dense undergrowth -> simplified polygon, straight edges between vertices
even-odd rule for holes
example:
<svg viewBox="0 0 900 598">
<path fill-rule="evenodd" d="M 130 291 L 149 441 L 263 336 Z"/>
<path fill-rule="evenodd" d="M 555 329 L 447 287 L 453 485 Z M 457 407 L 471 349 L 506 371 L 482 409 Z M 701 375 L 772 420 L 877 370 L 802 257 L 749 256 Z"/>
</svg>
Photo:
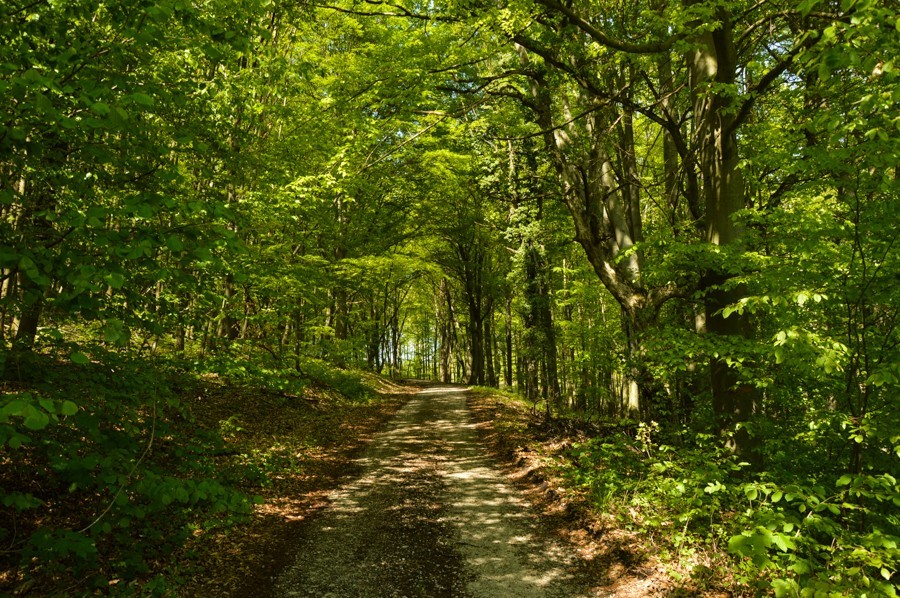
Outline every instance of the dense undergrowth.
<svg viewBox="0 0 900 598">
<path fill-rule="evenodd" d="M 573 417 L 562 417 L 535 425 L 535 448 L 543 454 L 548 471 L 563 483 L 569 498 L 586 505 L 595 515 L 633 532 L 649 545 L 675 581 L 693 591 L 726 590 L 736 595 L 817 596 L 896 596 L 895 576 L 900 558 L 900 498 L 896 453 L 887 451 L 860 475 L 847 475 L 840 460 L 829 454 L 828 443 L 808 442 L 816 437 L 800 431 L 781 430 L 785 443 L 773 442 L 764 471 L 755 471 L 724 448 L 718 438 L 694 432 L 665 436 L 655 424 L 605 425 Z M 483 389 L 521 412 L 530 407 L 518 398 Z M 511 426 L 499 415 L 494 427 Z"/>
<path fill-rule="evenodd" d="M 114 595 L 161 595 L 177 588 L 192 571 L 191 556 L 203 551 L 197 539 L 247 520 L 272 480 L 303 468 L 302 450 L 329 443 L 341 423 L 341 410 L 373 400 L 375 378 L 338 369 L 315 360 L 304 360 L 299 370 L 221 354 L 213 360 L 138 359 L 94 346 L 73 353 L 66 346 L 47 353 L 7 354 L 0 400 L 0 594 L 33 595 L 80 595 L 98 592 Z M 244 430 L 252 425 L 248 410 L 267 403 L 287 416 L 295 411 L 308 425 L 296 435 L 303 447 L 272 441 L 269 446 L 247 446 Z M 270 441 L 278 430 L 268 430 Z M 182 550 L 190 540 L 192 551 Z"/>
</svg>

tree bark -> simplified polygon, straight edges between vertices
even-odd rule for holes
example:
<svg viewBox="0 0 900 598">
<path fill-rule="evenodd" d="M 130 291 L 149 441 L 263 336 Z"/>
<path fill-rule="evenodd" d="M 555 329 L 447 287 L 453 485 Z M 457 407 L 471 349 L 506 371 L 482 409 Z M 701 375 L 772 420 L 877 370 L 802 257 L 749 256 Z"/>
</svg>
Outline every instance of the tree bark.
<svg viewBox="0 0 900 598">
<path fill-rule="evenodd" d="M 513 345 L 512 322 L 512 297 L 507 297 L 505 316 L 505 359 L 504 380 L 507 388 L 511 388 L 513 384 Z"/>
<path fill-rule="evenodd" d="M 484 359 L 486 368 L 485 375 L 485 381 L 489 387 L 498 387 L 494 364 L 493 343 L 493 311 L 492 302 L 489 301 L 484 318 Z"/>
<path fill-rule="evenodd" d="M 740 232 L 732 219 L 736 212 L 744 207 L 744 186 L 738 166 L 739 156 L 734 120 L 736 112 L 730 94 L 721 91 L 724 87 L 735 84 L 737 75 L 736 52 L 730 16 L 725 8 L 719 8 L 717 18 L 721 25 L 713 31 L 703 34 L 688 61 L 693 104 L 694 133 L 705 208 L 706 241 L 713 245 L 726 247 L 739 239 Z M 718 432 L 723 435 L 733 433 L 728 442 L 729 447 L 742 457 L 752 461 L 759 460 L 759 439 L 752 436 L 744 425 L 759 409 L 758 391 L 751 385 L 740 380 L 740 370 L 721 355 L 710 359 L 710 375 L 713 405 Z M 726 271 L 712 269 L 705 274 L 703 284 L 707 291 L 705 295 L 705 322 L 707 333 L 727 337 L 749 338 L 753 332 L 749 315 L 733 313 L 727 318 L 722 315 L 722 309 L 738 301 L 744 293 L 740 287 L 725 289 L 721 286 L 730 278 Z"/>
<path fill-rule="evenodd" d="M 439 285 L 439 291 L 436 297 L 436 302 L 439 312 L 437 317 L 440 334 L 440 380 L 444 383 L 450 383 L 452 380 L 452 373 L 451 364 L 453 341 L 453 323 L 452 300 L 447 280 L 442 278 Z"/>
<path fill-rule="evenodd" d="M 582 247 L 595 273 L 622 308 L 622 317 L 631 336 L 626 350 L 633 355 L 639 354 L 638 346 L 643 333 L 652 325 L 664 303 L 682 292 L 674 283 L 652 288 L 645 286 L 642 276 L 642 251 L 634 246 L 642 240 L 642 224 L 631 111 L 625 110 L 615 119 L 608 110 L 596 109 L 583 116 L 584 125 L 577 125 L 569 105 L 590 106 L 597 100 L 583 89 L 570 97 L 565 90 L 556 90 L 556 103 L 561 106 L 559 119 L 555 115 L 553 98 L 545 76 L 537 66 L 532 64 L 525 46 L 517 44 L 521 63 L 529 72 L 532 82 L 529 101 L 563 188 L 563 198 L 575 228 L 575 239 Z M 636 373 L 630 369 L 624 373 L 628 380 L 622 401 L 625 415 L 639 415 L 641 380 L 650 376 L 638 359 L 631 363 L 641 371 Z M 616 76 L 627 82 L 633 75 L 627 70 Z M 616 130 L 616 143 L 611 143 L 611 130 Z"/>
</svg>

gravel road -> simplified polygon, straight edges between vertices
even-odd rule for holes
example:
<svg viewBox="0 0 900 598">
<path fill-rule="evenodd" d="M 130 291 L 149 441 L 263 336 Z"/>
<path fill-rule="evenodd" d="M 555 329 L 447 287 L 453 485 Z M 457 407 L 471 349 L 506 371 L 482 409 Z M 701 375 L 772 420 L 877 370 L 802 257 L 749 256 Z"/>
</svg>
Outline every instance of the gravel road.
<svg viewBox="0 0 900 598">
<path fill-rule="evenodd" d="M 465 401 L 465 392 L 456 387 L 431 387 L 416 394 L 383 431 L 375 437 L 362 458 L 363 476 L 336 491 L 328 510 L 308 522 L 300 534 L 297 560 L 276 580 L 276 596 L 355 597 L 406 596 L 517 597 L 560 596 L 567 597 L 591 595 L 574 572 L 579 568 L 573 553 L 541 533 L 540 522 L 529 510 L 480 446 Z"/>
</svg>

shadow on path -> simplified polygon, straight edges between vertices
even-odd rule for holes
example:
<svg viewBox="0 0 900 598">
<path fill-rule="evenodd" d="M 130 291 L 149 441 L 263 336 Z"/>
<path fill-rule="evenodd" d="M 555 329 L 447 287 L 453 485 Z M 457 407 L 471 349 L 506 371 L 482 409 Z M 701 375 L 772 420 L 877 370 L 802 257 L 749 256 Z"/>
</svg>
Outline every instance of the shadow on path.
<svg viewBox="0 0 900 598">
<path fill-rule="evenodd" d="M 571 553 L 538 533 L 538 523 L 479 446 L 475 428 L 465 404 L 465 393 L 458 388 L 438 387 L 420 391 L 397 415 L 386 430 L 376 436 L 360 460 L 364 475 L 335 492 L 328 510 L 308 524 L 301 536 L 297 559 L 277 580 L 276 596 L 472 596 L 497 597 L 586 596 L 586 589 L 572 573 L 578 567 Z"/>
</svg>

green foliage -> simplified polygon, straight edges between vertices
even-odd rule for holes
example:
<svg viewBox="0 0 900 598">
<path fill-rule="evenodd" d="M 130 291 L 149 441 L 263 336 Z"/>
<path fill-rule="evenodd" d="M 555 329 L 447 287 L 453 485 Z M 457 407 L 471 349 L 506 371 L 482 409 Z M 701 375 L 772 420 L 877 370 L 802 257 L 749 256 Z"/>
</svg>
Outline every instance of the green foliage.
<svg viewBox="0 0 900 598">
<path fill-rule="evenodd" d="M 302 466 L 285 446 L 257 448 L 223 466 L 218 460 L 253 422 L 218 413 L 216 431 L 195 431 L 161 358 L 235 388 L 254 388 L 289 406 L 340 395 L 347 409 L 372 399 L 371 388 L 356 369 L 515 386 L 548 412 L 605 421 L 635 434 L 601 435 L 572 449 L 570 479 L 599 506 L 632 514 L 625 518 L 684 558 L 731 549 L 734 579 L 780 595 L 861 591 L 888 594 L 897 566 L 896 480 L 900 455 L 900 296 L 897 227 L 898 24 L 894 7 L 879 0 L 832 2 L 570 2 L 452 3 L 387 7 L 338 2 L 338 10 L 273 2 L 70 0 L 4 6 L 0 20 L 0 365 L 0 459 L 11 482 L 0 494 L 3 515 L 26 517 L 73 507 L 72 517 L 54 528 L 0 531 L 30 572 L 70 568 L 88 577 L 104 559 L 131 582 L 145 574 L 145 563 L 181 541 L 189 523 L 246 512 L 250 502 L 233 489 L 245 478 L 264 484 L 273 472 Z M 705 53 L 716 80 L 705 81 L 686 57 Z M 755 466 L 744 465 L 727 450 L 750 439 Z M 724 131 L 704 131 L 704 111 L 712 110 Z M 748 410 L 719 399 L 753 395 Z M 728 372 L 726 383 L 710 384 L 710 367 Z M 155 578 L 145 591 L 165 593 L 167 579 Z M 731 243 L 711 241 L 720 230 L 733 232 Z M 739 182 L 728 202 L 714 195 Z M 713 60 L 717 43 L 727 60 Z"/>
<path fill-rule="evenodd" d="M 900 487 L 893 476 L 885 474 L 878 476 L 843 476 L 830 488 L 820 485 L 757 483 L 743 485 L 750 506 L 737 521 L 746 526 L 756 526 L 730 538 L 728 546 L 732 553 L 749 559 L 741 564 L 745 581 L 761 582 L 768 579 L 777 595 L 812 595 L 819 591 L 850 593 L 866 587 L 873 595 L 896 596 L 892 578 L 898 567 L 900 531 L 896 517 L 884 518 L 885 512 L 900 503 Z M 873 520 L 883 522 L 873 525 L 868 522 Z"/>
<path fill-rule="evenodd" d="M 865 588 L 872 596 L 896 596 L 892 580 L 898 566 L 900 527 L 895 508 L 900 505 L 900 486 L 892 474 L 843 475 L 818 484 L 814 479 L 799 484 L 800 474 L 790 475 L 785 470 L 747 477 L 746 464 L 738 463 L 732 454 L 717 447 L 711 438 L 693 434 L 694 443 L 677 447 L 654 443 L 647 432 L 636 439 L 618 434 L 573 445 L 560 467 L 576 489 L 586 494 L 597 509 L 615 514 L 626 526 L 646 533 L 677 560 L 688 565 L 716 546 L 725 546 L 738 559 L 728 564 L 712 556 L 715 566 L 727 568 L 737 584 L 773 591 L 778 596 L 813 596 L 820 592 L 845 596 Z"/>
<path fill-rule="evenodd" d="M 337 368 L 319 360 L 310 359 L 301 364 L 303 374 L 314 383 L 337 391 L 340 397 L 344 397 L 352 402 L 365 402 L 373 396 L 371 387 L 366 383 L 360 373 Z"/>
<path fill-rule="evenodd" d="M 213 358 L 192 364 L 192 368 L 199 373 L 213 373 L 221 377 L 231 385 L 245 385 L 269 390 L 286 398 L 305 396 L 307 388 L 316 387 L 329 389 L 336 392 L 339 398 L 355 402 L 364 402 L 372 397 L 372 389 L 365 381 L 360 373 L 337 367 L 323 360 L 312 358 L 303 358 L 299 363 L 299 367 L 286 367 L 268 364 L 261 364 L 258 360 L 250 359 L 232 354 L 221 354 Z"/>
<path fill-rule="evenodd" d="M 0 503 L 6 521 L 53 521 L 36 528 L 2 526 L 2 535 L 12 544 L 23 571 L 39 576 L 76 574 L 105 587 L 109 578 L 97 576 L 100 563 L 104 575 L 134 578 L 147 574 L 147 562 L 176 549 L 188 536 L 191 524 L 211 518 L 236 518 L 248 513 L 253 501 L 234 487 L 244 478 L 240 471 L 218 473 L 213 459 L 224 442 L 214 433 L 190 429 L 188 414 L 170 388 L 173 374 L 92 348 L 93 363 L 68 364 L 40 358 L 30 363 L 39 380 L 31 392 L 4 393 L 0 405 L 0 431 L 3 435 L 5 466 Z M 63 521 L 51 513 L 71 512 Z"/>
</svg>

